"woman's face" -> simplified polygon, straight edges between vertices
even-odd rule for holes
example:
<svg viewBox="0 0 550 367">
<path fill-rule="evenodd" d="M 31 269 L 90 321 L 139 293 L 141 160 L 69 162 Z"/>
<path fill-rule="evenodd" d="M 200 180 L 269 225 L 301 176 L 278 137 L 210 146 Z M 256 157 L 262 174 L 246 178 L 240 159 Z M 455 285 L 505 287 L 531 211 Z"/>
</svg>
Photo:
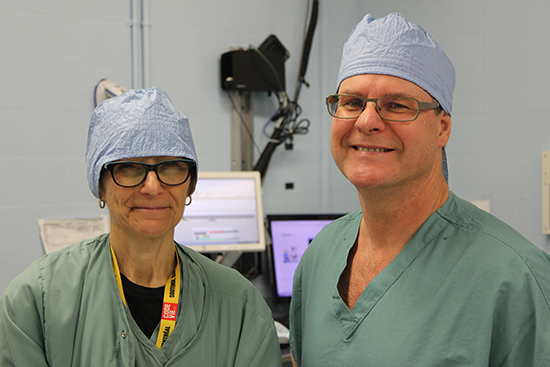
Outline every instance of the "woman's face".
<svg viewBox="0 0 550 367">
<path fill-rule="evenodd" d="M 190 177 L 184 184 L 176 186 L 162 185 L 154 171 L 149 171 L 144 182 L 135 187 L 120 187 L 113 180 L 110 173 L 104 172 L 100 180 L 100 198 L 107 204 L 111 221 L 111 234 L 128 238 L 160 238 L 165 237 L 173 238 L 173 230 L 182 218 L 186 199 L 189 194 Z M 176 159 L 180 157 L 171 157 L 160 156 L 156 157 L 147 157 L 124 159 L 120 161 L 132 161 L 152 164 L 172 159 Z"/>
</svg>

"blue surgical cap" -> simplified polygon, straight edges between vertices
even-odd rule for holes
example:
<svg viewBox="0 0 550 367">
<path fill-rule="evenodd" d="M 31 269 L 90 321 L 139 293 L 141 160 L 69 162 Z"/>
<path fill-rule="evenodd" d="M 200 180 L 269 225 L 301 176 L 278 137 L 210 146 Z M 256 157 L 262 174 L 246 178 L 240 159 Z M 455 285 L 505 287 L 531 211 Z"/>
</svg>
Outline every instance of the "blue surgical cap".
<svg viewBox="0 0 550 367">
<path fill-rule="evenodd" d="M 383 18 L 375 19 L 371 14 L 367 14 L 357 25 L 350 35 L 344 46 L 338 79 L 338 88 L 343 80 L 354 75 L 367 74 L 381 74 L 395 76 L 412 82 L 422 88 L 438 101 L 444 110 L 450 115 L 452 108 L 452 99 L 455 83 L 455 70 L 450 60 L 437 42 L 418 25 L 408 21 L 401 15 L 396 13 L 392 13 Z"/>
<path fill-rule="evenodd" d="M 86 157 L 89 186 L 94 196 L 99 198 L 99 180 L 102 167 L 106 163 L 127 158 L 155 156 L 166 156 L 185 157 L 198 163 L 188 118 L 175 109 L 166 93 L 159 88 L 154 87 L 146 90 L 130 90 L 119 96 L 105 101 L 96 107 L 93 113 L 89 127 Z"/>
</svg>

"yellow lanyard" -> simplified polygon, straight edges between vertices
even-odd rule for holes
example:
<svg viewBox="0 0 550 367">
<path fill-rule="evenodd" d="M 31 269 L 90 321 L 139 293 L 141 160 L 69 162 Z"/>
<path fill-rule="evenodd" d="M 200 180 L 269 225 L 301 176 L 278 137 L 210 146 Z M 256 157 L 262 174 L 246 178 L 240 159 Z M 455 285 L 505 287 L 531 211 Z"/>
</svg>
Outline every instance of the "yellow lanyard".
<svg viewBox="0 0 550 367">
<path fill-rule="evenodd" d="M 156 344 L 156 346 L 160 349 L 175 327 L 176 321 L 180 290 L 180 269 L 179 258 L 176 252 L 176 257 L 177 263 L 174 271 L 168 280 L 165 286 L 160 326 Z M 111 252 L 114 271 L 116 280 L 121 298 L 125 306 L 127 305 L 124 294 L 120 272 L 114 251 L 111 246 Z"/>
</svg>

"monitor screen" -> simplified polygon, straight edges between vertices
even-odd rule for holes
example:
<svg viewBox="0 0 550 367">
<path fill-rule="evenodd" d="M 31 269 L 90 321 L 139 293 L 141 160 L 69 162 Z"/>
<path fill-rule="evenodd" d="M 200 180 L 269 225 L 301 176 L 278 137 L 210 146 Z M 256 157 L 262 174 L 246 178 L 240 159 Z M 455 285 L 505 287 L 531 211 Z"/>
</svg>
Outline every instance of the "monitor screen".
<svg viewBox="0 0 550 367">
<path fill-rule="evenodd" d="M 290 214 L 288 215 L 268 215 L 266 219 L 272 242 L 270 250 L 272 270 L 272 274 L 275 286 L 275 297 L 276 301 L 283 302 L 289 301 L 292 293 L 292 284 L 295 271 L 299 261 L 309 244 L 322 228 L 337 218 L 341 217 L 344 214 Z"/>
<path fill-rule="evenodd" d="M 261 194 L 261 180 L 259 171 L 233 171 L 229 172 L 199 172 L 196 189 L 192 197 L 192 203 L 185 208 L 183 218 L 175 229 L 174 238 L 177 243 L 191 248 L 199 252 L 224 252 L 235 251 L 248 252 L 265 250 L 265 240 Z"/>
</svg>

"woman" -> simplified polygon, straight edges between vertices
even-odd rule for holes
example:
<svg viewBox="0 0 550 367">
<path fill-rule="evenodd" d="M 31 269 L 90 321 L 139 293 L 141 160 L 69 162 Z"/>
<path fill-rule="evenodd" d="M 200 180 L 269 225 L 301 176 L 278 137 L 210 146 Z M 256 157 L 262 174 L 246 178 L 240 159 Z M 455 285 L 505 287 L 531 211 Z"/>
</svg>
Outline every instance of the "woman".
<svg viewBox="0 0 550 367">
<path fill-rule="evenodd" d="M 107 207 L 110 215 L 110 233 L 47 255 L 33 264 L 8 287 L 0 304 L 0 366 L 92 366 L 281 366 L 280 349 L 270 310 L 254 287 L 234 270 L 221 266 L 173 241 L 174 228 L 182 217 L 185 205 L 190 203 L 197 177 L 197 160 L 188 120 L 173 107 L 168 97 L 158 87 L 146 90 L 128 91 L 124 95 L 103 102 L 95 110 L 90 124 L 86 157 L 89 185 L 101 208 Z"/>
</svg>

